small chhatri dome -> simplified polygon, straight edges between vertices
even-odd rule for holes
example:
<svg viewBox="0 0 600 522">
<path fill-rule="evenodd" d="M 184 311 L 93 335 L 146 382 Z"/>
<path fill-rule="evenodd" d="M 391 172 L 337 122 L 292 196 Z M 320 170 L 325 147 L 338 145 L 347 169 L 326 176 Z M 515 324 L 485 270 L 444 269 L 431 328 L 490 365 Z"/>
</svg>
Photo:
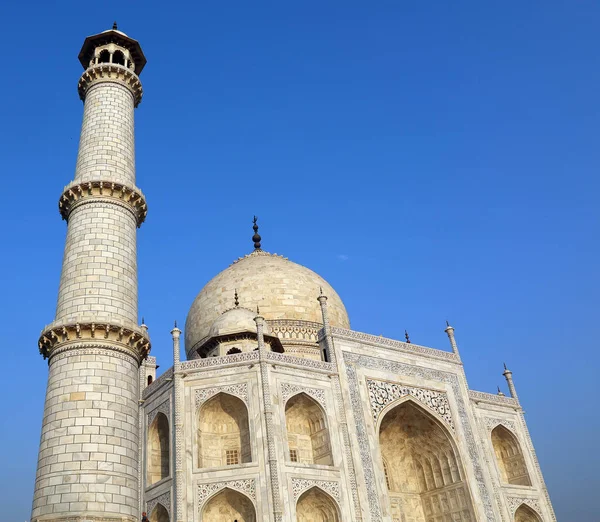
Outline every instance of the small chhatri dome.
<svg viewBox="0 0 600 522">
<path fill-rule="evenodd" d="M 248 309 L 240 307 L 236 307 L 223 312 L 211 325 L 209 333 L 209 338 L 214 338 L 243 332 L 252 333 L 256 333 L 256 325 L 254 321 L 255 313 Z"/>
<path fill-rule="evenodd" d="M 185 347 L 188 358 L 194 358 L 197 350 L 214 334 L 212 330 L 213 324 L 220 324 L 222 314 L 232 307 L 232 298 L 237 292 L 239 309 L 245 308 L 253 310 L 260 306 L 260 315 L 268 321 L 283 321 L 292 326 L 297 326 L 300 322 L 319 326 L 322 322 L 322 312 L 317 298 L 321 288 L 328 298 L 328 309 L 330 325 L 349 329 L 350 323 L 344 304 L 333 288 L 319 275 L 307 268 L 291 261 L 282 256 L 266 252 L 260 249 L 260 240 L 253 239 L 256 248 L 252 253 L 240 258 L 208 282 L 195 299 L 187 316 L 185 331 Z M 252 313 L 252 321 L 256 314 Z"/>
</svg>

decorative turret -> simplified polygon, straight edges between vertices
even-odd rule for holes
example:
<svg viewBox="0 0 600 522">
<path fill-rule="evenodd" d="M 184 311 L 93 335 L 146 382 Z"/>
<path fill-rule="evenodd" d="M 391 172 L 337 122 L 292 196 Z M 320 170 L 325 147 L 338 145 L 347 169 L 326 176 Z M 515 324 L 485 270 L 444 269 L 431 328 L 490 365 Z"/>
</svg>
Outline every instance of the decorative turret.
<svg viewBox="0 0 600 522">
<path fill-rule="evenodd" d="M 79 81 L 79 94 L 85 105 L 74 180 L 65 188 L 59 201 L 59 212 L 67 224 L 67 233 L 55 319 L 41 334 L 38 347 L 50 366 L 32 514 L 32 519 L 50 522 L 71 520 L 136 521 L 139 515 L 138 460 L 138 402 L 141 388 L 138 367 L 150 350 L 147 325 L 138 325 L 138 302 L 136 229 L 145 219 L 147 208 L 144 196 L 135 184 L 134 109 L 142 99 L 142 87 L 138 76 L 147 63 L 139 44 L 117 29 L 115 24 L 112 29 L 87 38 L 78 57 L 85 70 Z M 60 494 L 53 487 L 60 483 Z"/>
<path fill-rule="evenodd" d="M 445 332 L 446 332 L 450 342 L 453 353 L 454 353 L 458 356 L 460 356 L 454 334 L 454 328 L 450 325 L 448 321 L 446 321 L 446 327 Z"/>
<path fill-rule="evenodd" d="M 504 364 L 504 370 L 503 374 L 507 382 L 507 383 L 511 397 L 518 400 L 518 396 L 516 390 L 512 377 L 512 371 L 510 371 L 507 367 L 505 363 Z"/>
</svg>

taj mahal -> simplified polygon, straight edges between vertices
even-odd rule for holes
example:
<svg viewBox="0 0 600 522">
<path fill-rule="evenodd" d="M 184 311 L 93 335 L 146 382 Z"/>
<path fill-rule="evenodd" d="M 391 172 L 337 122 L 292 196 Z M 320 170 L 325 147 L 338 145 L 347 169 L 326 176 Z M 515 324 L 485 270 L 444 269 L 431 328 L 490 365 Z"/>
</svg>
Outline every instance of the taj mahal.
<svg viewBox="0 0 600 522">
<path fill-rule="evenodd" d="M 85 39 L 78 57 L 84 70 L 77 87 L 84 108 L 75 175 L 59 197 L 59 213 L 68 225 L 55 318 L 41 332 L 38 349 L 49 366 L 31 522 L 136 522 L 146 513 L 151 522 L 549 522 L 556 520 L 510 369 L 503 368 L 510 395 L 485 393 L 469 389 L 452 325 L 446 324 L 447 350 L 354 331 L 343 301 L 329 283 L 308 268 L 262 249 L 257 219 L 247 249 L 240 245 L 240 257 L 209 281 L 193 301 L 182 331 L 176 323 L 172 330 L 173 361 L 160 361 L 162 367 L 171 366 L 158 377 L 147 326 L 139 320 L 136 231 L 144 222 L 149 207 L 136 181 L 134 145 L 134 112 L 143 98 L 140 76 L 147 62 L 140 44 L 115 26 Z M 182 340 L 186 360 L 180 358 Z"/>
</svg>

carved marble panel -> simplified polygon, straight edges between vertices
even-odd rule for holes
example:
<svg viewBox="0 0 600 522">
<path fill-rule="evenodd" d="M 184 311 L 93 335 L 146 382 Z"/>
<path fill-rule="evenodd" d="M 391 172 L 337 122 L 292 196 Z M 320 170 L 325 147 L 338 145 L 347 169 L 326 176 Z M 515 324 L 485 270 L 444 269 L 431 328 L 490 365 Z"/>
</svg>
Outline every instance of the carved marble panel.
<svg viewBox="0 0 600 522">
<path fill-rule="evenodd" d="M 514 422 L 509 420 L 499 418 L 485 417 L 484 419 L 484 423 L 488 431 L 492 431 L 495 427 L 501 424 L 511 431 L 515 436 L 517 432 L 516 427 Z"/>
<path fill-rule="evenodd" d="M 202 483 L 197 485 L 197 491 L 198 513 L 201 513 L 202 508 L 207 499 L 222 489 L 228 488 L 242 493 L 248 496 L 255 504 L 256 498 L 256 481 L 253 479 L 242 479 L 237 480 L 207 483 Z"/>
<path fill-rule="evenodd" d="M 541 509 L 539 501 L 537 499 L 522 497 L 507 497 L 508 504 L 511 515 L 514 517 L 515 511 L 524 503 L 535 511 L 541 516 Z"/>
<path fill-rule="evenodd" d="M 151 499 L 146 502 L 146 511 L 149 517 L 151 515 L 157 504 L 161 504 L 165 508 L 169 514 L 170 517 L 171 513 L 171 495 L 170 490 L 160 495 L 155 498 Z"/>
<path fill-rule="evenodd" d="M 326 411 L 325 391 L 322 389 L 311 388 L 285 382 L 281 384 L 281 389 L 282 403 L 284 407 L 289 398 L 301 392 L 305 393 L 316 400 Z"/>
<path fill-rule="evenodd" d="M 147 426 L 149 427 L 152 423 L 158 413 L 162 413 L 166 416 L 169 421 L 169 424 L 171 424 L 170 415 L 170 402 L 168 399 L 150 411 L 147 416 Z"/>
<path fill-rule="evenodd" d="M 447 425 L 454 432 L 455 428 L 450 409 L 450 405 L 446 393 L 420 388 L 411 387 L 384 381 L 367 380 L 367 385 L 373 418 L 375 425 L 376 425 L 381 412 L 391 403 L 405 396 L 410 396 L 437 414 Z"/>
<path fill-rule="evenodd" d="M 307 490 L 313 487 L 318 487 L 327 493 L 337 501 L 340 502 L 340 487 L 338 482 L 332 481 L 324 481 L 299 478 L 292 478 L 292 490 L 295 501 Z"/>
<path fill-rule="evenodd" d="M 219 393 L 227 393 L 237 397 L 240 399 L 248 406 L 248 383 L 240 383 L 238 384 L 209 387 L 195 390 L 195 405 L 196 411 L 206 401 Z"/>
</svg>

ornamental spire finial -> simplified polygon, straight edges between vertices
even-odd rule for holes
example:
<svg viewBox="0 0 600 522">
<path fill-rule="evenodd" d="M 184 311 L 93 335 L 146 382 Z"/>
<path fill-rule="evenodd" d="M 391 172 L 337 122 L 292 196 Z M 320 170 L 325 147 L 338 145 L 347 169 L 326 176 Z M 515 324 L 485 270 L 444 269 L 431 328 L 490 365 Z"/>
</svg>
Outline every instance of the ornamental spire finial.
<svg viewBox="0 0 600 522">
<path fill-rule="evenodd" d="M 408 332 L 407 331 L 406 329 L 405 331 L 405 335 L 406 343 L 411 343 Z"/>
<path fill-rule="evenodd" d="M 117 24 L 117 23 L 118 22 L 114 21 L 112 29 L 115 30 L 117 30 L 118 29 Z"/>
<path fill-rule="evenodd" d="M 261 237 L 258 233 L 257 217 L 255 215 L 253 221 L 253 226 L 254 234 L 252 238 L 252 240 L 254 243 L 254 247 L 255 251 L 257 251 L 261 250 Z"/>
</svg>

